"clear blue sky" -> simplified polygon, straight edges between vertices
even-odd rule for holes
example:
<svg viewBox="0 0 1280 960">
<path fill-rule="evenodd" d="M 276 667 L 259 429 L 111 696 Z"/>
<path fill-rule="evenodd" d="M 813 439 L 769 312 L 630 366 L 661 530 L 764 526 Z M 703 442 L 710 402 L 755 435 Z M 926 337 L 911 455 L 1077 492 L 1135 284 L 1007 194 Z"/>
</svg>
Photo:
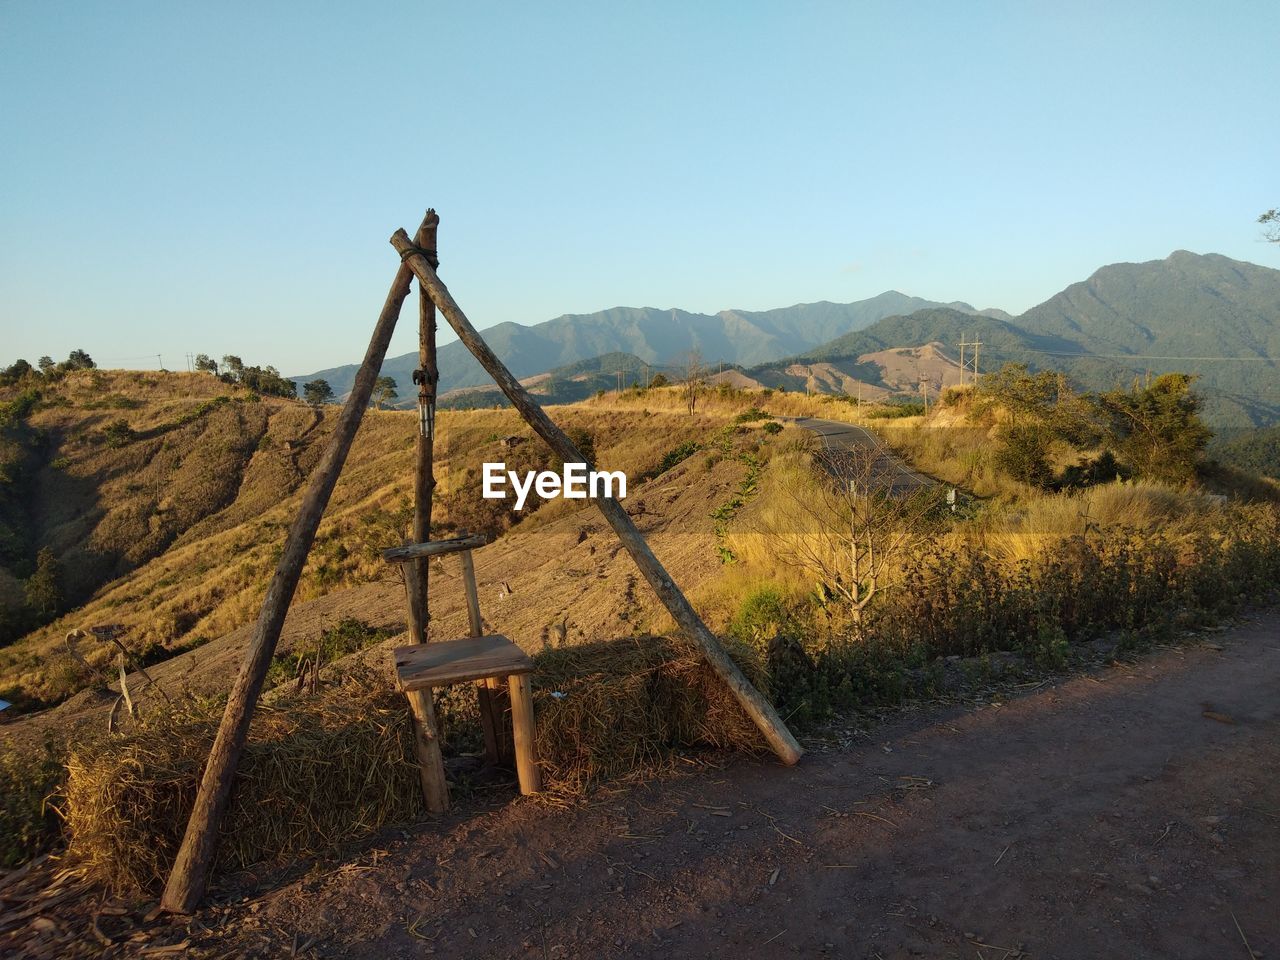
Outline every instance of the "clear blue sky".
<svg viewBox="0 0 1280 960">
<path fill-rule="evenodd" d="M 760 309 L 822 299 L 849 302 L 893 288 L 918 296 L 1021 311 L 1108 262 L 1162 258 L 1178 247 L 1280 266 L 1280 253 L 1261 242 L 1255 216 L 1280 202 L 1277 49 L 1280 3 L 648 3 L 626 4 L 72 3 L 0 2 L 0 362 L 85 348 L 105 366 L 183 365 L 186 352 L 235 353 L 294 375 L 360 358 L 398 260 L 386 240 L 399 225 L 412 230 L 429 204 L 441 211 L 441 274 L 478 327 L 622 305 Z M 407 309 L 392 354 L 414 348 L 413 315 Z"/>
</svg>

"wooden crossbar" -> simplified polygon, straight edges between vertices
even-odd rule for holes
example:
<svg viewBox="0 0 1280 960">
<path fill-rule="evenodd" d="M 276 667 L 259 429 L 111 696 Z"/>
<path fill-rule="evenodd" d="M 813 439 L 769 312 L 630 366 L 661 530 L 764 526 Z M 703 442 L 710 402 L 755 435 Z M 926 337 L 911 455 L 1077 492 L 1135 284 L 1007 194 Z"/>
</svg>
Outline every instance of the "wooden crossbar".
<svg viewBox="0 0 1280 960">
<path fill-rule="evenodd" d="M 380 553 L 384 561 L 394 563 L 401 563 L 419 558 L 440 556 L 481 547 L 486 545 L 488 541 L 481 535 L 468 536 L 410 544 L 385 549 Z"/>
</svg>

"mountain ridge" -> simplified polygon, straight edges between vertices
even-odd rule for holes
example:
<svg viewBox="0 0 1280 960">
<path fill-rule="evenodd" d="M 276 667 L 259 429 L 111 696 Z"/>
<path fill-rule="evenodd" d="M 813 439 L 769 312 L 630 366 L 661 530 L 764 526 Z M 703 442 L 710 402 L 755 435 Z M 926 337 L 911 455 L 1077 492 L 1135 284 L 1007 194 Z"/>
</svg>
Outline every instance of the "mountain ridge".
<svg viewBox="0 0 1280 960">
<path fill-rule="evenodd" d="M 842 304 L 824 300 L 759 311 L 728 309 L 710 315 L 673 308 L 614 307 L 588 314 L 565 314 L 529 327 L 509 321 L 482 330 L 486 341 L 517 378 L 530 377 L 580 360 L 611 353 L 627 353 L 654 365 L 669 364 L 696 348 L 706 361 L 751 365 L 794 354 L 888 317 L 931 307 L 948 307 L 977 315 L 981 312 L 962 300 L 945 304 L 889 290 L 868 299 Z M 490 378 L 459 341 L 438 348 L 442 393 L 463 387 L 487 385 Z M 395 379 L 402 397 L 412 393 L 412 372 L 417 366 L 416 352 L 385 359 L 381 372 Z M 314 378 L 326 379 L 339 397 L 349 392 L 357 364 L 345 364 L 290 378 L 299 384 Z"/>
</svg>

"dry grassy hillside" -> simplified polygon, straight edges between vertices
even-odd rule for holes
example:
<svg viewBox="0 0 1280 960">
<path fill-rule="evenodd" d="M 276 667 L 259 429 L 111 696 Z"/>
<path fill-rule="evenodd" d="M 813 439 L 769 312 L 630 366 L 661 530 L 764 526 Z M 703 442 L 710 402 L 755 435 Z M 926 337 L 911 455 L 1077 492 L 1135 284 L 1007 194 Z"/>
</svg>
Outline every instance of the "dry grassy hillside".
<svg viewBox="0 0 1280 960">
<path fill-rule="evenodd" d="M 73 628 L 117 623 L 125 628 L 125 644 L 142 659 L 154 664 L 246 628 L 255 616 L 305 479 L 323 449 L 336 408 L 315 411 L 297 402 L 239 397 L 208 376 L 85 372 L 31 419 L 54 440 L 35 512 L 41 537 L 60 553 L 69 582 L 87 596 L 84 604 L 0 650 L 0 694 L 26 708 L 52 704 L 101 682 L 67 653 L 63 638 Z M 648 592 L 592 507 L 561 500 L 513 514 L 506 503 L 479 500 L 479 463 L 502 459 L 515 469 L 555 466 L 551 456 L 510 409 L 440 413 L 436 535 L 463 526 L 496 534 L 516 524 L 511 535 L 477 556 L 487 615 L 523 645 L 626 634 L 650 624 L 654 614 Z M 711 396 L 691 418 L 674 390 L 628 393 L 554 410 L 555 419 L 592 443 L 598 467 L 625 470 L 633 480 L 627 505 L 678 578 L 696 585 L 719 568 L 711 513 L 742 479 L 739 451 L 774 442 L 755 425 L 748 425 L 713 455 L 688 460 L 644 485 L 636 478 L 655 471 L 673 449 L 709 442 L 752 402 L 729 392 Z M 404 539 L 409 525 L 414 413 L 369 411 L 317 536 L 294 606 L 329 597 L 307 637 L 346 616 L 399 631 L 403 598 L 396 573 L 382 562 L 377 552 Z M 451 569 L 445 568 L 434 605 L 440 635 L 466 632 Z M 116 446 L 101 441 L 100 435 L 121 418 L 131 431 Z M 107 644 L 85 651 L 95 667 L 105 664 L 114 651 Z M 786 409 L 816 406 L 802 397 L 768 397 Z M 103 392 L 122 399 L 106 410 L 94 405 Z M 215 654 L 184 660 L 189 674 Z M 510 449 L 500 442 L 513 434 L 524 439 Z M 233 657 L 215 687 L 228 681 Z"/>
</svg>

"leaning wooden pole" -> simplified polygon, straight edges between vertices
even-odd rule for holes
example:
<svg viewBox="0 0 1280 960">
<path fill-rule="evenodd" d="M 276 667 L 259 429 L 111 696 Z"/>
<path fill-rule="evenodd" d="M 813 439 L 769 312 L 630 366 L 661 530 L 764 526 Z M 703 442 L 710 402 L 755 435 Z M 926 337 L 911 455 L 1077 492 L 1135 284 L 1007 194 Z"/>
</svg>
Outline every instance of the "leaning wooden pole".
<svg viewBox="0 0 1280 960">
<path fill-rule="evenodd" d="M 349 396 L 337 422 L 325 454 L 313 474 L 266 595 L 202 777 L 195 804 L 160 905 L 169 912 L 190 913 L 202 898 L 215 849 L 218 831 L 254 709 L 315 533 L 369 401 L 413 274 L 404 263 L 397 272 Z"/>
<path fill-rule="evenodd" d="M 741 672 L 669 576 L 619 502 L 612 498 L 600 498 L 595 502 L 651 586 L 683 632 L 698 647 L 764 735 L 773 750 L 787 765 L 797 763 L 803 751 L 777 712 Z M 393 235 L 391 242 L 462 341 L 530 425 L 564 462 L 585 462 L 585 458 L 563 431 L 556 426 L 482 339 L 435 272 L 427 257 L 416 249 L 403 228 Z"/>
</svg>

